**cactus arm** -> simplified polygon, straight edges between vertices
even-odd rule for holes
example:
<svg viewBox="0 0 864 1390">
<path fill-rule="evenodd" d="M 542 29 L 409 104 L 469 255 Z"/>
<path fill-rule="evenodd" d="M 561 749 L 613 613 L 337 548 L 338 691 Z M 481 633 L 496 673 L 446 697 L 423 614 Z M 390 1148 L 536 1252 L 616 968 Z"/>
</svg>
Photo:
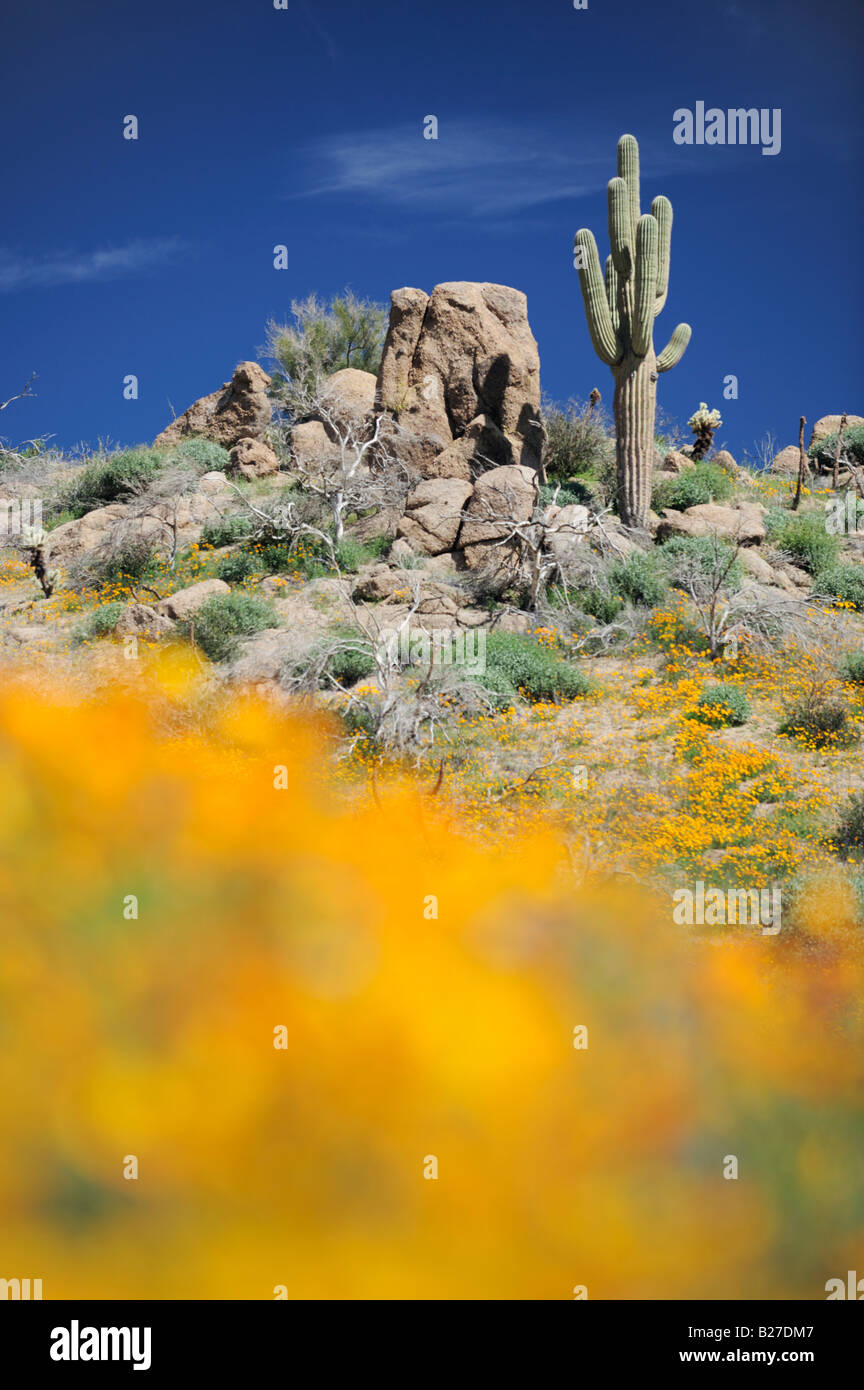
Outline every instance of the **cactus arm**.
<svg viewBox="0 0 864 1390">
<path fill-rule="evenodd" d="M 620 325 L 619 290 L 620 281 L 611 255 L 606 259 L 605 274 L 605 284 L 607 301 L 613 325 L 617 336 Z"/>
<path fill-rule="evenodd" d="M 658 223 L 652 215 L 647 214 L 639 218 L 636 242 L 636 269 L 631 331 L 631 339 L 634 352 L 642 358 L 648 351 L 652 337 L 658 270 Z"/>
<path fill-rule="evenodd" d="M 656 369 L 658 373 L 666 372 L 676 365 L 680 360 L 689 342 L 692 330 L 689 324 L 681 323 L 674 330 L 668 344 L 658 356 L 656 362 Z"/>
<path fill-rule="evenodd" d="M 625 134 L 619 140 L 617 150 L 618 174 L 626 183 L 629 195 L 630 213 L 630 232 L 631 242 L 635 243 L 636 234 L 640 213 L 640 172 L 638 143 L 633 135 Z"/>
<path fill-rule="evenodd" d="M 633 261 L 633 244 L 631 236 L 629 191 L 625 179 L 618 177 L 608 183 L 609 233 L 610 243 L 615 269 L 624 280 L 629 279 L 632 273 Z"/>
<path fill-rule="evenodd" d="M 576 233 L 575 248 L 581 251 L 581 263 L 578 273 L 590 336 L 597 355 L 608 365 L 614 365 L 621 357 L 621 347 L 616 334 L 607 300 L 604 279 L 600 265 L 596 242 L 590 230 L 582 229 Z"/>
<path fill-rule="evenodd" d="M 670 265 L 671 233 L 673 214 L 671 203 L 662 195 L 655 198 L 652 204 L 651 211 L 658 224 L 659 237 L 658 270 L 654 315 L 659 314 L 665 305 L 668 291 Z"/>
</svg>

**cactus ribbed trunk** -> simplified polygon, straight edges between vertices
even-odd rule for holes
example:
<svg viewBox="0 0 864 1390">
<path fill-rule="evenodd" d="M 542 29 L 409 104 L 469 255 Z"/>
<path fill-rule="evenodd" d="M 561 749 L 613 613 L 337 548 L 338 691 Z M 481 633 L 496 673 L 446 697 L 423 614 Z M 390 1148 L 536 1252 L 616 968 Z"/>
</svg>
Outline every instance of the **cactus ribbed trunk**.
<svg viewBox="0 0 864 1390">
<path fill-rule="evenodd" d="M 613 369 L 615 381 L 614 410 L 619 514 L 626 527 L 648 528 L 652 481 L 657 383 L 656 358 L 652 350 L 642 358 L 630 352 Z"/>
<path fill-rule="evenodd" d="M 623 135 L 618 143 L 618 174 L 608 185 L 609 228 L 611 252 L 602 271 L 594 235 L 584 227 L 577 232 L 574 245 L 574 260 L 579 276 L 590 336 L 597 355 L 611 368 L 615 382 L 614 406 L 619 513 L 628 527 L 647 528 L 650 508 L 658 375 L 678 364 L 692 333 L 688 324 L 678 324 L 665 348 L 656 355 L 653 343 L 653 321 L 664 307 L 668 291 L 672 216 L 671 203 L 661 195 L 653 200 L 651 214 L 640 214 L 639 146 L 631 135 Z"/>
</svg>

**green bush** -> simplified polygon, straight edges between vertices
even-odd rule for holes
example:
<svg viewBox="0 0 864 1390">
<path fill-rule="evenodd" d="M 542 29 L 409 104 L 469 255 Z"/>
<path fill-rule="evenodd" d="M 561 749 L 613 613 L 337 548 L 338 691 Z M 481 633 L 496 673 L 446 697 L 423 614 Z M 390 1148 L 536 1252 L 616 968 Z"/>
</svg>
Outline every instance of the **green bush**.
<svg viewBox="0 0 864 1390">
<path fill-rule="evenodd" d="M 705 688 L 699 695 L 696 708 L 688 712 L 686 717 L 716 728 L 744 725 L 750 717 L 750 707 L 744 690 L 739 686 L 728 683 L 721 683 Z"/>
<path fill-rule="evenodd" d="M 853 462 L 859 466 L 864 465 L 864 426 L 855 426 L 844 431 L 841 452 L 841 460 L 843 455 L 851 458 Z M 836 450 L 837 431 L 826 438 L 811 445 L 808 451 L 810 457 L 817 460 L 821 468 L 833 468 L 834 455 Z"/>
<path fill-rule="evenodd" d="M 573 591 L 571 597 L 578 608 L 604 625 L 611 624 L 621 612 L 624 606 L 623 599 L 606 588 L 598 586 L 593 588 L 579 588 Z"/>
<path fill-rule="evenodd" d="M 206 601 L 194 616 L 179 625 L 214 663 L 224 661 L 234 656 L 241 638 L 276 625 L 276 614 L 270 603 L 252 594 L 242 591 L 237 591 L 230 594 L 215 595 Z"/>
<path fill-rule="evenodd" d="M 311 386 L 317 376 L 329 376 L 341 369 L 350 367 L 374 373 L 378 371 L 390 313 L 384 305 L 355 296 L 349 289 L 343 295 L 334 297 L 328 307 L 314 295 L 291 303 L 292 322 L 287 324 L 270 321 L 267 326 L 267 348 L 279 369 L 272 377 L 277 393 L 289 382 L 301 387 Z"/>
<path fill-rule="evenodd" d="M 383 535 L 371 537 L 369 540 L 363 543 L 367 552 L 371 558 L 381 558 L 387 555 L 393 544 L 393 537 L 389 535 L 383 534 Z"/>
<path fill-rule="evenodd" d="M 789 555 L 796 564 L 815 575 L 836 565 L 839 554 L 839 540 L 827 532 L 824 514 L 806 513 L 802 514 L 788 514 L 783 521 L 772 527 L 771 539 L 778 549 Z"/>
<path fill-rule="evenodd" d="M 822 571 L 816 576 L 819 590 L 829 596 L 837 603 L 849 605 L 859 611 L 864 610 L 864 565 L 838 564 Z"/>
<path fill-rule="evenodd" d="M 543 484 L 539 490 L 539 502 L 541 506 L 547 506 L 553 503 L 560 507 L 573 504 L 590 505 L 593 499 L 590 490 L 582 485 L 576 480 L 571 479 L 569 485 L 563 486 L 556 484 Z"/>
<path fill-rule="evenodd" d="M 695 537 L 673 536 L 660 546 L 656 553 L 666 566 L 668 573 L 674 577 L 684 573 L 692 573 L 711 582 L 718 567 L 726 573 L 723 582 L 724 589 L 735 592 L 740 588 L 744 575 L 738 558 L 732 559 L 732 546 L 722 538 L 709 536 Z"/>
<path fill-rule="evenodd" d="M 850 793 L 848 803 L 841 811 L 837 827 L 832 837 L 838 851 L 843 858 L 861 859 L 864 855 L 864 792 Z"/>
<path fill-rule="evenodd" d="M 546 434 L 543 455 L 547 478 L 563 483 L 579 475 L 597 477 L 614 459 L 615 445 L 603 413 L 590 410 L 572 399 L 563 407 L 551 403 L 544 406 L 543 421 Z M 564 504 L 559 495 L 559 505 Z"/>
<path fill-rule="evenodd" d="M 153 480 L 164 466 L 164 455 L 152 449 L 143 447 L 121 451 L 105 459 L 96 460 L 87 465 L 67 487 L 61 500 L 61 506 L 79 517 L 94 509 L 127 499 L 138 488 Z"/>
<path fill-rule="evenodd" d="M 346 535 L 335 546 L 336 558 L 341 571 L 349 573 L 357 573 L 361 566 L 375 557 L 371 549 L 350 535 Z"/>
<path fill-rule="evenodd" d="M 652 502 L 653 508 L 658 511 L 667 508 L 685 510 L 692 506 L 715 502 L 724 502 L 734 494 L 734 483 L 722 467 L 710 462 L 703 462 L 686 469 L 677 477 L 662 481 L 655 486 Z"/>
<path fill-rule="evenodd" d="M 247 550 L 241 550 L 232 554 L 222 557 L 216 567 L 217 577 L 230 584 L 239 584 L 260 570 L 261 564 L 259 557 Z"/>
<path fill-rule="evenodd" d="M 651 608 L 661 603 L 668 591 L 666 572 L 661 558 L 656 553 L 646 553 L 636 550 L 624 559 L 615 562 L 610 569 L 609 579 L 612 590 L 628 599 L 633 605 Z"/>
<path fill-rule="evenodd" d="M 859 733 L 850 718 L 849 708 L 840 697 L 825 697 L 817 690 L 796 701 L 791 705 L 778 728 L 779 733 L 793 738 L 811 748 L 818 749 L 843 747 L 856 741 Z"/>
<path fill-rule="evenodd" d="M 852 683 L 864 685 L 864 650 L 847 654 L 842 662 L 841 671 L 844 679 Z"/>
<path fill-rule="evenodd" d="M 97 607 L 78 624 L 74 631 L 73 640 L 76 645 L 107 636 L 112 632 L 126 605 L 123 601 L 116 600 L 105 603 Z"/>
<path fill-rule="evenodd" d="M 187 463 L 195 464 L 202 472 L 217 471 L 225 471 L 229 463 L 229 452 L 217 443 L 201 437 L 191 437 L 183 440 L 171 450 L 166 462 L 172 465 Z"/>
<path fill-rule="evenodd" d="M 346 629 L 337 631 L 334 635 L 342 639 L 347 645 L 336 650 L 328 660 L 324 674 L 342 686 L 352 686 L 376 670 L 376 664 L 368 641 L 359 629 Z"/>
<path fill-rule="evenodd" d="M 252 519 L 243 513 L 234 513 L 205 524 L 201 534 L 201 545 L 218 548 L 245 540 L 249 537 L 253 529 Z"/>
<path fill-rule="evenodd" d="M 529 637 L 516 634 L 493 632 L 488 635 L 486 642 L 486 676 L 493 671 L 498 671 L 511 688 L 523 692 L 530 701 L 564 701 L 587 695 L 591 689 L 591 683 L 581 671 L 561 658 L 558 654 Z"/>
<path fill-rule="evenodd" d="M 502 668 L 488 665 L 487 660 L 487 668 L 484 674 L 476 679 L 482 687 L 492 698 L 491 704 L 500 709 L 510 708 L 518 702 L 518 692 Z"/>
<path fill-rule="evenodd" d="M 93 560 L 90 565 L 91 573 L 102 583 L 123 583 L 127 581 L 140 581 L 153 576 L 155 569 L 155 548 L 153 540 L 144 536 L 130 536 L 107 555 Z"/>
</svg>

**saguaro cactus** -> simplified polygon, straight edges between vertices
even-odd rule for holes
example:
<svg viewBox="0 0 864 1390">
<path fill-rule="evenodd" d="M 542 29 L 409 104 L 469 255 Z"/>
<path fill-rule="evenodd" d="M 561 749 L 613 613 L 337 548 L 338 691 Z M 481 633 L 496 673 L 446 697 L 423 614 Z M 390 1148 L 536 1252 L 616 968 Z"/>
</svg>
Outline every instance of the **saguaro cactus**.
<svg viewBox="0 0 864 1390">
<path fill-rule="evenodd" d="M 657 376 L 678 363 L 692 334 L 689 324 L 678 324 L 662 353 L 654 355 L 653 320 L 664 306 L 668 290 L 672 209 L 669 200 L 661 195 L 653 200 L 650 214 L 640 215 L 639 149 L 635 137 L 625 133 L 618 142 L 618 176 L 608 184 L 610 254 L 603 277 L 596 241 L 588 228 L 576 232 L 575 254 L 590 336 L 597 355 L 610 366 L 615 381 L 614 404 L 619 511 L 626 526 L 646 527 L 648 521 L 653 460 Z"/>
</svg>

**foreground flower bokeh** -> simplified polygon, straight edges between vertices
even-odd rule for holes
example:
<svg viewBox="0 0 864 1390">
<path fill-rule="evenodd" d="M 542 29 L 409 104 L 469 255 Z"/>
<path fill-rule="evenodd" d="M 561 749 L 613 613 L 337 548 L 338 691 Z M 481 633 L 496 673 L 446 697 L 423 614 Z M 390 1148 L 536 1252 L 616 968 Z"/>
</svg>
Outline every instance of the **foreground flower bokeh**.
<svg viewBox="0 0 864 1390">
<path fill-rule="evenodd" d="M 583 1284 L 590 1298 L 825 1298 L 825 1280 L 862 1266 L 864 1213 L 861 1172 L 862 962 L 860 928 L 842 882 L 821 881 L 799 906 L 794 925 L 774 938 L 747 927 L 713 934 L 675 928 L 667 905 L 644 890 L 576 887 L 554 830 L 527 818 L 518 839 L 485 844 L 462 832 L 456 812 L 404 781 L 370 794 L 332 784 L 327 727 L 290 718 L 248 697 L 202 699 L 195 666 L 174 655 L 148 676 L 105 684 L 96 694 L 13 679 L 0 691 L 0 1094 L 0 1276 L 42 1278 L 45 1298 L 271 1298 L 281 1285 L 291 1298 L 568 1298 Z M 726 1156 L 738 1157 L 739 1179 L 723 1179 Z M 128 1155 L 139 1159 L 138 1180 L 122 1177 Z M 588 1049 L 572 1046 L 578 1025 L 588 1028 Z M 433 1154 L 439 1178 L 423 1178 Z M 132 894 L 139 916 L 123 915 Z"/>
</svg>

